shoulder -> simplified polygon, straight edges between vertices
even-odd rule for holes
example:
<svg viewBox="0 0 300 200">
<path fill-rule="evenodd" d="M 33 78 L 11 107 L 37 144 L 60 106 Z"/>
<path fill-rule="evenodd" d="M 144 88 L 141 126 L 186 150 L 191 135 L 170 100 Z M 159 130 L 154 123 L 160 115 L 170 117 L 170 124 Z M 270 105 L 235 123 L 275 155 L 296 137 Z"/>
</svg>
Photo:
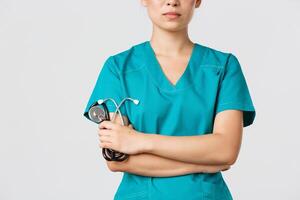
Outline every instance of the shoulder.
<svg viewBox="0 0 300 200">
<path fill-rule="evenodd" d="M 133 44 L 133 45 L 125 49 L 115 53 L 110 56 L 109 56 L 108 60 L 112 60 L 111 61 L 114 65 L 115 70 L 116 70 L 120 73 L 125 73 L 127 72 L 136 70 L 143 66 L 142 60 L 143 61 L 144 52 L 142 48 L 144 47 L 145 42 L 141 42 L 139 43 Z"/>
<path fill-rule="evenodd" d="M 202 49 L 203 56 L 202 59 L 201 64 L 204 65 L 214 66 L 218 67 L 223 68 L 231 61 L 237 61 L 237 57 L 231 52 L 223 50 L 222 50 L 205 45 L 197 43 Z"/>
</svg>

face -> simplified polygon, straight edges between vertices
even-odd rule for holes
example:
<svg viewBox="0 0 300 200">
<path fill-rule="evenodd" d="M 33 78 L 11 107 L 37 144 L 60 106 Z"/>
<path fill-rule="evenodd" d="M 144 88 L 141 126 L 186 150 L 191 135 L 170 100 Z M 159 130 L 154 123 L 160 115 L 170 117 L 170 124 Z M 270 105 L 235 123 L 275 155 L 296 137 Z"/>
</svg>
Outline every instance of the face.
<svg viewBox="0 0 300 200">
<path fill-rule="evenodd" d="M 153 25 L 157 26 L 162 29 L 170 31 L 178 31 L 187 27 L 189 22 L 192 18 L 194 11 L 194 9 L 199 7 L 201 2 L 201 0 L 141 0 L 142 5 L 146 7 L 147 9 L 148 14 L 153 24 Z M 165 14 L 169 12 L 173 12 L 168 14 Z"/>
</svg>

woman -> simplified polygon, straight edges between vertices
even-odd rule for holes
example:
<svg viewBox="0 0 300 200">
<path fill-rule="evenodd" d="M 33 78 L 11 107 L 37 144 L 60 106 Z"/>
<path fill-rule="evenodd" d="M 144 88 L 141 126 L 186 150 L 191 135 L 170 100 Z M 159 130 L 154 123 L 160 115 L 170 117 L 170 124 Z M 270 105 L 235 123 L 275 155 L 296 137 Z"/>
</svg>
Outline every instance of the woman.
<svg viewBox="0 0 300 200">
<path fill-rule="evenodd" d="M 255 116 L 255 111 L 243 72 L 237 59 L 233 54 L 219 51 L 191 41 L 188 36 L 188 24 L 191 19 L 195 8 L 200 6 L 201 0 L 141 0 L 142 4 L 146 7 L 150 18 L 153 24 L 153 32 L 150 40 L 135 45 L 124 51 L 108 57 L 103 66 L 84 112 L 86 117 L 90 106 L 99 99 L 112 98 L 119 102 L 124 98 L 129 97 L 140 100 L 137 106 L 127 101 L 120 107 L 123 117 L 130 126 L 122 126 L 120 117 L 113 121 L 104 121 L 99 124 L 99 132 L 100 147 L 113 149 L 117 151 L 129 154 L 129 158 L 124 162 L 106 161 L 110 170 L 116 172 L 123 172 L 123 177 L 114 197 L 115 200 L 133 199 L 140 200 L 144 199 L 153 200 L 199 200 L 203 199 L 218 200 L 231 200 L 232 196 L 220 172 L 230 168 L 236 161 L 241 144 L 243 128 L 253 123 Z M 112 102 L 108 100 L 107 104 L 111 117 L 116 108 Z"/>
</svg>

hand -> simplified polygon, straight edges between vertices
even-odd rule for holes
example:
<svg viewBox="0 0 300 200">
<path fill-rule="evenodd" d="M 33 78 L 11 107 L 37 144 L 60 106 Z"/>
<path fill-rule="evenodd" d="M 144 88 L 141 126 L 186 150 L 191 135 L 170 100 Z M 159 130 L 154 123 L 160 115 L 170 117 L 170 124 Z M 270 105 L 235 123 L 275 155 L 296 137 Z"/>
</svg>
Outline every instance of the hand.
<svg viewBox="0 0 300 200">
<path fill-rule="evenodd" d="M 135 154 L 142 153 L 143 151 L 144 138 L 143 136 L 144 134 L 134 130 L 132 125 L 125 126 L 115 123 L 111 121 L 104 121 L 99 124 L 98 128 L 99 128 L 98 134 L 100 138 L 100 145 L 98 145 L 102 148 L 107 148 L 115 150 L 123 153 L 130 154 Z"/>
</svg>

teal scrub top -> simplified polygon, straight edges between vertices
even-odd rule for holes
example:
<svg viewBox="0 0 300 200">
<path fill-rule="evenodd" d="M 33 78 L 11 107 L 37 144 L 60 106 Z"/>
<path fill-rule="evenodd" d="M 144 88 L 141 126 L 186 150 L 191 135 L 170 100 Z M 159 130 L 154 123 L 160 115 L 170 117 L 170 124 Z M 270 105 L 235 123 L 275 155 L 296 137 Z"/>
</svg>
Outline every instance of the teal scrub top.
<svg viewBox="0 0 300 200">
<path fill-rule="evenodd" d="M 99 99 L 112 98 L 119 104 L 123 98 L 128 97 L 140 100 L 137 106 L 133 102 L 127 101 L 120 108 L 122 114 L 127 116 L 134 129 L 140 132 L 173 136 L 186 136 L 210 134 L 213 130 L 214 120 L 216 114 L 222 111 L 231 109 L 243 111 L 243 119 L 244 127 L 251 125 L 255 117 L 255 110 L 243 72 L 238 59 L 231 53 L 224 52 L 196 43 L 193 48 L 191 56 L 184 72 L 175 85 L 170 82 L 164 74 L 149 40 L 145 41 L 114 55 L 109 56 L 105 61 L 84 111 L 84 116 L 88 118 L 87 112 L 91 105 Z M 212 173 L 197 173 L 168 177 L 157 177 L 141 176 L 123 171 L 122 179 L 114 196 L 114 200 L 183 200 L 231 200 L 232 196 L 220 172 Z M 116 108 L 111 101 L 107 101 L 107 105 L 110 112 L 114 112 Z"/>
</svg>

